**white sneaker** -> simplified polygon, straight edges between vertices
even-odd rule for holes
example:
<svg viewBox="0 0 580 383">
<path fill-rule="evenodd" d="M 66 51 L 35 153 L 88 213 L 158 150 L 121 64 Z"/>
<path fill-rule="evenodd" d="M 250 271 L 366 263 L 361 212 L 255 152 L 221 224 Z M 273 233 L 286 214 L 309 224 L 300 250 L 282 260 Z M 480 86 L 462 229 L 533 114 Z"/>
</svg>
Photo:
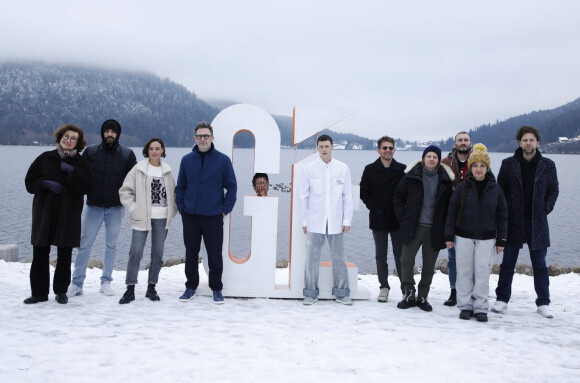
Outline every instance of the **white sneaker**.
<svg viewBox="0 0 580 383">
<path fill-rule="evenodd" d="M 71 297 L 83 295 L 83 291 L 82 288 L 79 287 L 73 283 L 71 283 L 68 288 L 67 293 L 67 297 Z"/>
<path fill-rule="evenodd" d="M 101 285 L 100 289 L 100 293 L 102 293 L 107 296 L 112 296 L 115 294 L 111 286 L 110 282 L 103 282 Z"/>
<path fill-rule="evenodd" d="M 353 305 L 353 302 L 349 296 L 345 296 L 345 297 L 336 298 L 336 302 L 339 303 L 350 306 L 351 305 Z"/>
<path fill-rule="evenodd" d="M 387 302 L 389 294 L 389 289 L 387 288 L 381 288 L 378 296 L 377 299 L 378 302 Z"/>
<path fill-rule="evenodd" d="M 508 305 L 508 303 L 502 301 L 496 300 L 496 301 L 493 306 L 492 305 L 491 311 L 497 313 L 502 313 L 505 311 L 507 311 Z"/>
<path fill-rule="evenodd" d="M 551 310 L 548 305 L 542 305 L 537 307 L 537 312 L 541 315 L 546 318 L 553 318 L 554 316 Z"/>
<path fill-rule="evenodd" d="M 318 300 L 317 298 L 309 297 L 305 297 L 303 301 L 303 305 L 313 305 Z"/>
</svg>

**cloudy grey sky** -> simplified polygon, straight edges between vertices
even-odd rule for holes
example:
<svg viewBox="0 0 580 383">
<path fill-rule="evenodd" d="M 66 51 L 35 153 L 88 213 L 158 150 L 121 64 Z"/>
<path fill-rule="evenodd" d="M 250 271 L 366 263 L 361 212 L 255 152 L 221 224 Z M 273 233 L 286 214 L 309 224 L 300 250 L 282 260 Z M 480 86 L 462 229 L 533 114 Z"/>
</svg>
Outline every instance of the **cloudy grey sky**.
<svg viewBox="0 0 580 383">
<path fill-rule="evenodd" d="M 110 68 L 147 71 L 182 84 L 202 98 L 221 98 L 255 104 L 274 114 L 291 115 L 294 105 L 360 108 L 359 112 L 336 128 L 373 138 L 386 134 L 406 139 L 438 139 L 488 123 L 537 110 L 557 107 L 580 97 L 580 0 L 545 1 L 527 0 L 474 2 L 465 0 L 421 1 L 363 0 L 359 1 L 327 0 L 127 1 L 7 1 L 1 0 L 0 60 L 31 59 L 57 63 L 78 63 Z"/>
</svg>

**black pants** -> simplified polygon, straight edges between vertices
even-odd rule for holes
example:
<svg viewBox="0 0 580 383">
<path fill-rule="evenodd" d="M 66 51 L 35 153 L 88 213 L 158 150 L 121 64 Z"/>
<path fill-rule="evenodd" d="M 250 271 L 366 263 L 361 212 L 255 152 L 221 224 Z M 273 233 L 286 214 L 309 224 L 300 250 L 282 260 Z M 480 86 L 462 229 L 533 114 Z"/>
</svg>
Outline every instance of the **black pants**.
<svg viewBox="0 0 580 383">
<path fill-rule="evenodd" d="M 380 285 L 380 288 L 386 288 L 390 289 L 390 286 L 388 282 L 388 276 L 389 274 L 387 261 L 388 249 L 388 236 L 391 235 L 391 241 L 397 274 L 402 285 L 400 285 L 402 292 L 404 292 L 400 259 L 402 252 L 402 242 L 399 236 L 399 231 L 382 231 L 372 230 L 372 232 L 375 244 L 375 255 L 377 268 L 377 272 Z"/>
<path fill-rule="evenodd" d="M 223 237 L 223 215 L 214 216 L 192 215 L 182 212 L 181 214 L 183 226 L 183 235 L 186 252 L 185 272 L 187 280 L 186 283 L 186 288 L 197 289 L 199 282 L 199 254 L 202 236 L 208 254 L 209 278 L 209 286 L 212 291 L 221 291 L 223 287 L 222 281 L 223 263 L 222 255 Z"/>
<path fill-rule="evenodd" d="M 32 296 L 37 297 L 41 297 L 48 296 L 50 284 L 50 273 L 49 262 L 50 246 L 33 246 L 33 258 L 30 271 L 30 281 Z M 53 288 L 54 294 L 66 293 L 71 281 L 71 267 L 72 247 L 57 247 L 57 265 L 54 275 Z"/>
</svg>

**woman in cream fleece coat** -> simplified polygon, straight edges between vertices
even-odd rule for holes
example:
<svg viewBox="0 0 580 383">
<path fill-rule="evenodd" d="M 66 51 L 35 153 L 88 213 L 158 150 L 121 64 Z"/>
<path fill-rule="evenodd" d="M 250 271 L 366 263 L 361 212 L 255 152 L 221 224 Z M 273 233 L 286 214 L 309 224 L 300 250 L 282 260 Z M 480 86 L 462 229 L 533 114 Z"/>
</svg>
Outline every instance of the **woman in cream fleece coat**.
<svg viewBox="0 0 580 383">
<path fill-rule="evenodd" d="M 164 243 L 171 220 L 175 217 L 177 210 L 175 199 L 175 181 L 170 166 L 160 159 L 165 156 L 165 149 L 163 141 L 156 137 L 149 140 L 145 145 L 143 149 L 144 160 L 137 163 L 127 175 L 119 192 L 121 203 L 126 207 L 130 214 L 129 222 L 133 230 L 126 275 L 127 290 L 119 302 L 121 304 L 127 304 L 135 299 L 134 288 L 137 283 L 139 269 L 148 232 L 151 231 L 151 259 L 146 297 L 153 301 L 161 300 L 155 289 L 163 262 Z"/>
</svg>

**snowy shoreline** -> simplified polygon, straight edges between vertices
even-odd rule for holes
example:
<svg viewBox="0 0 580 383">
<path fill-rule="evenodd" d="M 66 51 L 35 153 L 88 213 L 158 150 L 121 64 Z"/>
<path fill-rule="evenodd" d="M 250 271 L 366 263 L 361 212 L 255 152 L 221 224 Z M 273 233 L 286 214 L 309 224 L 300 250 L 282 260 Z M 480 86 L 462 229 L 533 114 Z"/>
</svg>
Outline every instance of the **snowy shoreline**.
<svg viewBox="0 0 580 383">
<path fill-rule="evenodd" d="M 282 382 L 367 382 L 384 381 L 407 382 L 428 379 L 433 382 L 476 381 L 542 382 L 546 381 L 577 382 L 580 378 L 580 274 L 568 274 L 550 277 L 553 319 L 545 319 L 536 312 L 532 277 L 518 274 L 514 276 L 512 300 L 505 314 L 489 313 L 489 323 L 459 320 L 457 308 L 442 305 L 449 292 L 447 275 L 436 271 L 429 298 L 434 308 L 434 312 L 426 313 L 416 309 L 402 310 L 395 308 L 401 294 L 394 287 L 387 303 L 376 303 L 379 286 L 375 275 L 359 275 L 359 284 L 371 291 L 371 299 L 346 307 L 331 301 L 321 301 L 310 307 L 303 306 L 300 300 L 227 298 L 225 305 L 215 306 L 208 297 L 199 296 L 187 303 L 177 302 L 185 281 L 183 265 L 162 269 L 157 290 L 161 297 L 161 302 L 152 302 L 144 297 L 147 271 L 140 271 L 139 278 L 143 282 L 136 286 L 136 300 L 128 305 L 118 305 L 123 290 L 125 272 L 113 272 L 116 295 L 108 298 L 98 293 L 100 269 L 88 269 L 84 296 L 71 298 L 68 305 L 58 305 L 51 293 L 49 302 L 26 306 L 21 301 L 30 294 L 28 279 L 30 264 L 0 262 L 0 277 L 4 282 L 0 318 L 2 322 L 0 380 L 7 382 L 138 381 L 143 382 L 189 380 L 197 381 Z M 490 303 L 494 301 L 497 276 L 493 274 L 490 281 Z M 284 279 L 288 269 L 278 269 L 277 278 Z M 397 286 L 397 277 L 389 276 L 391 286 Z"/>
</svg>

